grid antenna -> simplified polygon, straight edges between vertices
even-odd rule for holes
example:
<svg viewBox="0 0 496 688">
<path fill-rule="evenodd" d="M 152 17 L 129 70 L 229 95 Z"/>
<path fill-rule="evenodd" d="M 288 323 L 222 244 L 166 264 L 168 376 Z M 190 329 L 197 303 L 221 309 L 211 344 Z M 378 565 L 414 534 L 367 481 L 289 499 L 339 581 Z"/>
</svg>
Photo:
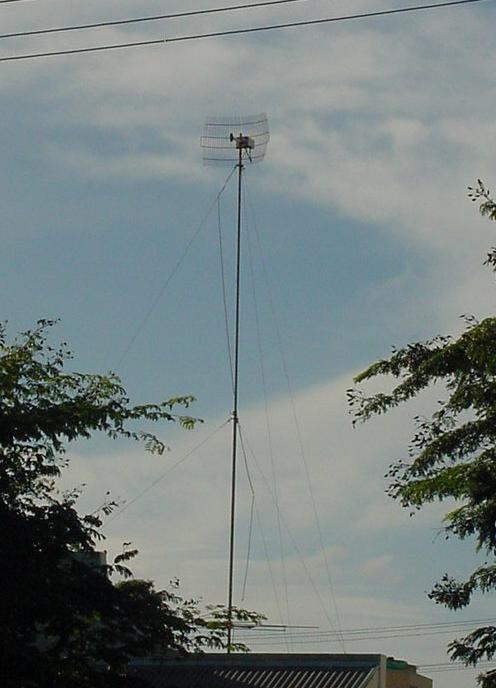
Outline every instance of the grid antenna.
<svg viewBox="0 0 496 688">
<path fill-rule="evenodd" d="M 203 164 L 218 165 L 235 165 L 238 171 L 237 220 L 235 308 L 233 385 L 232 440 L 230 521 L 227 619 L 227 653 L 231 652 L 234 626 L 233 621 L 233 595 L 236 485 L 237 459 L 237 451 L 239 428 L 238 404 L 240 312 L 241 224 L 242 192 L 242 175 L 246 162 L 255 163 L 263 160 L 269 139 L 268 121 L 266 114 L 242 117 L 213 117 L 206 120 L 200 144 L 203 151 Z"/>
<path fill-rule="evenodd" d="M 264 159 L 267 146 L 270 137 L 267 116 L 264 112 L 260 114 L 242 117 L 232 116 L 214 116 L 206 119 L 200 144 L 203 151 L 203 162 L 207 165 L 226 165 L 239 164 L 240 150 L 244 153 L 243 158 L 252 163 L 260 162 Z"/>
</svg>

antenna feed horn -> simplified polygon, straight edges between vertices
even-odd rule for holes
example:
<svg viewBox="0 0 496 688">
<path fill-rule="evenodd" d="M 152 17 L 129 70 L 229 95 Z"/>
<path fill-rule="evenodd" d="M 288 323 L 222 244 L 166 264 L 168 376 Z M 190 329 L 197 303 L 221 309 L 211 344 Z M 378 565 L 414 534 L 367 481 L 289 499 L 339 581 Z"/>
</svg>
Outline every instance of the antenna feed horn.
<svg viewBox="0 0 496 688">
<path fill-rule="evenodd" d="M 246 149 L 253 150 L 255 147 L 255 142 L 253 138 L 249 136 L 244 135 L 240 133 L 237 137 L 232 132 L 230 135 L 230 143 L 235 142 L 237 150 L 242 149 Z"/>
</svg>

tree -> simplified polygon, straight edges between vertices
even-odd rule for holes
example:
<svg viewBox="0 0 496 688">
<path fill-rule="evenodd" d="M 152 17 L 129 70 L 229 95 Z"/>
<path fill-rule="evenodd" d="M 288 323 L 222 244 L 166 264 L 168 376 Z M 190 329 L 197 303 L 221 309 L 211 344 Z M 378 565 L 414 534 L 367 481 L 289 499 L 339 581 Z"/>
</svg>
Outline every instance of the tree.
<svg viewBox="0 0 496 688">
<path fill-rule="evenodd" d="M 487 594 L 496 588 L 496 317 L 490 317 L 478 322 L 475 318 L 465 316 L 465 331 L 457 338 L 438 336 L 428 342 L 416 342 L 394 350 L 390 358 L 376 362 L 354 379 L 357 384 L 385 374 L 397 380 L 391 392 L 366 396 L 360 387 L 349 390 L 348 395 L 355 423 L 383 413 L 415 397 L 423 390 L 437 384 L 443 388 L 443 398 L 429 417 L 416 417 L 416 431 L 410 445 L 408 458 L 392 465 L 387 475 L 390 481 L 388 493 L 405 507 L 419 509 L 428 502 L 454 500 L 454 506 L 444 516 L 444 529 L 447 537 L 474 538 L 477 549 L 485 553 L 488 561 L 475 569 L 467 580 L 459 580 L 446 573 L 429 594 L 434 601 L 454 610 L 466 607 L 476 592 Z M 448 647 L 451 658 L 474 666 L 484 659 L 492 659 L 496 652 L 496 627 L 490 626 L 477 629 L 463 638 L 453 641 Z M 479 179 L 477 186 L 469 189 L 469 197 L 480 204 L 480 212 L 491 220 L 496 221 L 496 204 Z M 478 681 L 485 688 L 494 688 L 496 684 L 496 670 L 479 675 Z M 496 271 L 496 247 L 488 253 L 485 264 Z"/>
<path fill-rule="evenodd" d="M 143 441 L 149 451 L 163 453 L 165 446 L 155 435 L 137 429 L 138 422 L 176 421 L 186 428 L 192 428 L 196 420 L 187 414 L 175 414 L 176 407 L 188 408 L 193 398 L 185 395 L 156 404 L 132 406 L 116 375 L 90 375 L 65 371 L 70 355 L 65 344 L 53 349 L 46 339 L 53 322 L 41 320 L 36 327 L 8 344 L 4 326 L 0 328 L 0 543 L 2 555 L 0 570 L 0 683 L 6 687 L 75 688 L 134 685 L 127 673 L 129 658 L 172 650 L 183 653 L 209 647 L 220 648 L 226 645 L 226 619 L 223 607 L 212 607 L 206 618 L 196 600 L 181 599 L 175 583 L 168 591 L 157 591 L 151 582 L 133 579 L 126 563 L 137 553 L 126 542 L 122 553 L 108 566 L 94 565 L 103 519 L 117 505 L 110 500 L 96 513 L 81 516 L 77 510 L 78 490 L 60 493 L 55 482 L 67 463 L 65 456 L 67 443 L 101 432 L 113 439 L 123 437 Z M 261 616 L 236 609 L 235 618 L 258 622 Z M 123 579 L 118 584 L 111 581 L 115 573 Z"/>
</svg>

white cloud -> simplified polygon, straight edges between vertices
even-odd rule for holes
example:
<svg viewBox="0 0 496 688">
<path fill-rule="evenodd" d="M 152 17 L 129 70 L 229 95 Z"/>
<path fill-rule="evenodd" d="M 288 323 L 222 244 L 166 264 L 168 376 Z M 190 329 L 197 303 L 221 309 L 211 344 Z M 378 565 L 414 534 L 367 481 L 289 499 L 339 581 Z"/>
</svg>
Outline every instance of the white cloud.
<svg viewBox="0 0 496 688">
<path fill-rule="evenodd" d="M 79 177 L 178 180 L 193 185 L 217 185 L 221 173 L 202 170 L 198 142 L 203 117 L 211 113 L 268 111 L 273 132 L 266 162 L 256 170 L 258 187 L 284 201 L 288 197 L 302 199 L 400 239 L 403 244 L 420 246 L 425 253 L 425 275 L 412 266 L 356 300 L 356 319 L 377 318 L 392 331 L 391 343 L 430 324 L 434 331 L 456 328 L 458 313 L 491 310 L 494 306 L 489 276 L 477 269 L 485 248 L 494 243 L 491 224 L 474 217 L 474 208 L 464 197 L 466 185 L 481 176 L 491 184 L 494 173 L 494 28 L 481 13 L 454 10 L 387 22 L 354 23 L 262 36 L 254 40 L 229 39 L 73 58 L 3 65 L 1 90 L 7 102 L 29 91 L 35 119 L 41 107 L 45 116 L 41 154 L 45 163 Z M 414 622 L 432 618 L 440 611 L 417 599 L 422 592 L 399 585 L 419 562 L 429 566 L 421 542 L 430 542 L 442 511 L 435 507 L 413 519 L 385 496 L 383 474 L 391 461 L 403 454 L 410 435 L 413 406 L 352 431 L 343 393 L 351 383 L 352 373 L 296 393 L 295 400 L 342 624 L 347 627 Z M 172 575 L 181 577 L 185 592 L 217 602 L 225 597 L 230 426 L 107 525 L 109 550 L 116 551 L 124 540 L 132 539 L 141 551 L 135 571 L 164 585 Z M 270 405 L 280 509 L 304 557 L 305 567 L 282 524 L 283 553 L 279 549 L 277 513 L 265 481 L 272 483 L 263 406 L 243 411 L 243 427 L 266 481 L 248 455 L 280 606 L 284 612 L 283 558 L 293 621 L 329 624 L 311 587 L 314 583 L 328 603 L 325 568 L 291 410 L 286 400 L 273 399 Z M 132 500 L 224 419 L 214 418 L 192 434 L 171 435 L 172 452 L 157 459 L 134 448 L 73 455 L 67 482 L 89 484 L 81 503 L 95 508 L 108 490 Z M 256 522 L 246 603 L 279 617 L 260 528 Z M 386 641 L 384 651 L 398 652 L 410 659 L 437 660 L 445 641 Z M 245 558 L 250 499 L 241 467 L 239 511 L 239 560 Z M 65 23 L 91 11 L 59 2 L 58 22 Z M 104 30 L 90 40 L 116 42 L 128 37 L 128 31 Z M 50 41 L 50 47 L 82 45 L 88 38 L 69 36 Z M 45 9 L 29 3 L 32 27 L 46 22 Z M 111 2 L 107 8 L 130 13 L 134 3 Z M 150 37 L 155 29 L 140 28 L 132 37 Z M 167 26 L 167 31 L 181 32 L 194 24 Z M 49 44 L 41 39 L 30 44 L 33 49 Z M 21 15 L 10 15 L 12 27 Z M 383 573 L 388 586 L 379 587 Z"/>
<path fill-rule="evenodd" d="M 435 524 L 431 516 L 411 521 L 398 505 L 389 505 L 382 476 L 389 463 L 403 448 L 411 427 L 409 410 L 353 431 L 346 407 L 345 390 L 350 383 L 351 374 L 341 379 L 300 392 L 295 398 L 313 492 L 332 576 L 342 584 L 350 585 L 349 538 L 366 538 L 378 543 L 385 532 L 390 536 L 407 528 L 423 531 Z M 107 527 L 111 548 L 130 538 L 143 551 L 137 566 L 139 574 L 156 579 L 162 586 L 175 574 L 183 580 L 188 594 L 200 594 L 217 599 L 223 598 L 227 536 L 230 427 L 226 427 L 194 455 L 135 502 Z M 312 504 L 290 408 L 285 400 L 273 400 L 269 409 L 276 458 L 277 491 L 282 524 L 283 554 L 288 584 L 310 604 L 312 586 L 325 587 L 326 573 Z M 66 480 L 70 482 L 86 482 L 89 495 L 101 494 L 111 485 L 113 494 L 133 500 L 220 423 L 218 419 L 209 421 L 206 428 L 173 439 L 171 453 L 158 458 L 133 450 L 90 457 L 73 454 Z M 276 510 L 274 504 L 270 462 L 266 449 L 264 409 L 255 407 L 242 413 L 243 432 L 250 449 L 248 459 L 252 480 L 255 486 L 258 516 L 254 521 L 251 570 L 260 599 L 271 599 L 271 584 L 267 577 L 265 543 L 269 548 L 280 586 L 282 573 Z M 242 562 L 246 554 L 250 501 L 241 459 L 239 468 L 240 482 L 238 509 L 238 555 Z M 375 560 L 364 552 L 356 575 L 366 575 Z M 376 552 L 377 561 L 387 562 L 382 552 Z M 243 567 L 238 569 L 238 592 Z"/>
<path fill-rule="evenodd" d="M 394 559 L 393 555 L 389 554 L 385 554 L 378 557 L 374 557 L 367 560 L 364 563 L 361 570 L 363 575 L 383 578 L 386 573 L 390 572 L 393 565 Z"/>
<path fill-rule="evenodd" d="M 446 256 L 475 256 L 475 249 L 487 241 L 488 230 L 475 242 L 465 229 L 474 218 L 463 196 L 466 185 L 476 176 L 490 176 L 495 130 L 493 122 L 494 95 L 486 85 L 492 27 L 484 18 L 462 11 L 412 18 L 407 22 L 372 22 L 311 29 L 248 40 L 203 41 L 64 61 L 50 90 L 54 123 L 88 126 L 87 141 L 93 129 L 117 136 L 119 153 L 87 147 L 83 140 L 58 142 L 55 129 L 49 151 L 84 174 L 165 177 L 202 179 L 197 143 L 203 117 L 212 111 L 267 110 L 271 119 L 272 139 L 265 169 L 259 173 L 264 184 L 275 191 L 300 195 L 313 203 L 331 205 L 346 216 L 389 227 L 391 231 L 417 241 Z M 125 31 L 105 29 L 100 39 L 118 42 L 128 35 Z M 143 145 L 142 132 L 154 133 L 156 143 L 154 151 Z M 150 34 L 142 28 L 133 36 L 146 38 Z"/>
</svg>

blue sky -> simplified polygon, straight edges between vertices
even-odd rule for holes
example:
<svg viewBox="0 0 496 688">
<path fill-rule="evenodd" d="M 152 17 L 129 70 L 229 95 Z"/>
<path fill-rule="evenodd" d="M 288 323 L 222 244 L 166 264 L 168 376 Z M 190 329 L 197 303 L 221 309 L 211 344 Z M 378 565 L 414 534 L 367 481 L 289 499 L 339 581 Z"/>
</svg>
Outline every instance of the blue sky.
<svg viewBox="0 0 496 688">
<path fill-rule="evenodd" d="M 344 397 L 354 373 L 398 344 L 461 328 L 459 314 L 493 312 L 493 277 L 479 266 L 493 239 L 492 228 L 466 199 L 466 187 L 479 177 L 494 185 L 494 5 L 490 1 L 476 6 L 252 36 L 0 65 L 2 251 L 0 305 L 12 332 L 31 326 L 39 317 L 61 318 L 53 338 L 67 340 L 75 352 L 74 366 L 84 371 L 118 371 L 136 403 L 190 392 L 199 398 L 194 410 L 206 423 L 190 434 L 168 426 L 158 430 L 172 450 L 161 458 L 147 456 L 139 447 L 95 441 L 74 448 L 65 484 L 87 483 L 81 507 L 95 508 L 107 490 L 131 500 L 228 419 L 231 408 L 220 283 L 216 215 L 213 211 L 144 327 L 139 327 L 218 192 L 228 171 L 202 167 L 199 139 L 205 115 L 268 112 L 272 134 L 265 162 L 246 171 L 263 253 L 258 252 L 253 214 L 249 211 L 244 243 L 241 393 L 241 417 L 245 435 L 269 483 L 271 474 L 247 239 L 251 242 L 279 506 L 322 599 L 328 596 L 319 541 L 270 305 L 275 305 L 293 397 L 343 629 L 458 619 L 428 602 L 424 593 L 446 569 L 464 574 L 473 562 L 470 544 L 447 543 L 437 535 L 442 511 L 436 507 L 412 519 L 384 495 L 387 465 L 405 451 L 414 412 L 428 407 L 433 397 L 353 432 Z M 186 593 L 224 601 L 229 427 L 225 427 L 184 463 L 108 525 L 108 550 L 115 551 L 123 540 L 133 540 L 141 552 L 135 571 L 162 584 L 179 575 Z M 329 627 L 328 619 L 286 532 L 280 549 L 276 510 L 253 456 L 250 462 L 277 589 L 272 587 L 261 534 L 256 526 L 245 604 L 283 620 Z M 84 34 L 1 42 L 1 54 L 79 46 L 325 16 L 400 6 L 400 2 L 309 0 L 287 7 Z M 86 2 L 38 0 L 0 7 L 5 31 L 193 8 L 196 2 Z M 357 642 L 346 649 L 396 654 L 421 665 L 444 660 L 447 636 Z M 232 256 L 235 185 L 231 184 L 221 198 L 227 266 Z M 239 559 L 245 558 L 250 502 L 244 473 L 240 474 Z M 466 686 L 470 671 L 436 675 L 437 688 Z M 478 601 L 464 618 L 489 617 L 488 606 Z M 285 569 L 290 610 L 281 594 Z M 301 648 L 339 651 L 337 644 Z M 262 256 L 270 279 L 270 294 L 262 271 Z M 239 598 L 244 566 L 239 564 L 237 588 Z"/>
</svg>

